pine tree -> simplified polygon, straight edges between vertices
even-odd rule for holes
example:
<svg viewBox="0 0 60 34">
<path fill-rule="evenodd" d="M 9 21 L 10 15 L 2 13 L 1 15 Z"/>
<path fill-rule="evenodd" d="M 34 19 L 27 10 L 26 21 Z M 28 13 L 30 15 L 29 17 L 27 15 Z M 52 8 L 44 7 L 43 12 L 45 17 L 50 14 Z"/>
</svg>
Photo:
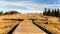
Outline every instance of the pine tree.
<svg viewBox="0 0 60 34">
<path fill-rule="evenodd" d="M 58 17 L 60 17 L 60 11 L 58 14 Z"/>
<path fill-rule="evenodd" d="M 59 9 L 57 9 L 57 16 L 58 18 L 59 10 Z"/>
<path fill-rule="evenodd" d="M 49 17 L 50 15 L 50 9 L 48 9 L 47 14 Z"/>
<path fill-rule="evenodd" d="M 52 12 L 52 16 L 54 16 L 55 12 L 53 8 Z"/>
<path fill-rule="evenodd" d="M 47 9 L 46 7 L 45 10 L 43 13 L 43 15 L 46 15 Z"/>
<path fill-rule="evenodd" d="M 1 16 L 3 13 L 3 11 L 1 11 L 0 14 Z"/>
</svg>

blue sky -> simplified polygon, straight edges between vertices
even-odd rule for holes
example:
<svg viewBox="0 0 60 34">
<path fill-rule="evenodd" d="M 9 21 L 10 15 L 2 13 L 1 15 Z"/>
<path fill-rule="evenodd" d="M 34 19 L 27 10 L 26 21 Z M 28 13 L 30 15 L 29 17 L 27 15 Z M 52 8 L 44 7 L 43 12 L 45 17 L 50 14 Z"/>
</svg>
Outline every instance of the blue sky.
<svg viewBox="0 0 60 34">
<path fill-rule="evenodd" d="M 59 8 L 60 10 L 60 0 L 0 0 L 0 11 L 4 10 L 2 11 L 6 12 L 7 11 L 15 10 L 22 13 L 36 13 L 34 12 L 38 13 L 42 13 L 44 10 L 44 8 L 52 8 L 50 9 Z"/>
</svg>

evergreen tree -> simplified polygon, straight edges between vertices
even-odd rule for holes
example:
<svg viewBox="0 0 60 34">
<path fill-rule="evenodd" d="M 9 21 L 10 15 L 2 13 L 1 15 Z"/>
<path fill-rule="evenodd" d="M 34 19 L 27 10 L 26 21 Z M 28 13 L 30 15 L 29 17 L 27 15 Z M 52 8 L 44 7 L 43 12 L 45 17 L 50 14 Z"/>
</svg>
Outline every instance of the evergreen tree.
<svg viewBox="0 0 60 34">
<path fill-rule="evenodd" d="M 52 16 L 60 17 L 60 14 L 59 9 L 55 10 L 57 9 L 52 9 L 52 12 L 49 8 L 47 12 L 46 8 L 45 7 L 45 12 L 44 10 L 43 15 Z"/>
<path fill-rule="evenodd" d="M 59 10 L 59 9 L 57 9 L 57 16 L 58 18 Z"/>
<path fill-rule="evenodd" d="M 48 9 L 47 14 L 49 17 L 50 15 L 50 9 Z"/>
<path fill-rule="evenodd" d="M 52 13 L 51 17 L 52 16 L 54 16 L 55 12 L 53 8 Z"/>
<path fill-rule="evenodd" d="M 57 18 L 57 12 L 55 8 L 55 15 Z"/>
<path fill-rule="evenodd" d="M 45 8 L 45 12 L 44 10 L 43 15 L 46 15 L 47 13 L 47 8 Z"/>
<path fill-rule="evenodd" d="M 3 11 L 1 11 L 0 14 L 1 16 L 3 13 Z"/>
<path fill-rule="evenodd" d="M 60 11 L 58 14 L 58 17 L 60 17 Z"/>
</svg>

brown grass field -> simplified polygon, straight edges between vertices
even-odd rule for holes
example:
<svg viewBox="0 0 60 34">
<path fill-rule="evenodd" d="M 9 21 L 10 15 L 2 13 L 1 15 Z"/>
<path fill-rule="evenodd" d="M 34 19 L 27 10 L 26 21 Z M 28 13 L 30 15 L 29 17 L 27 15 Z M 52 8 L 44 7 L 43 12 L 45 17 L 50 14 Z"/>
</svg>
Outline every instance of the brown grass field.
<svg viewBox="0 0 60 34">
<path fill-rule="evenodd" d="M 19 23 L 18 21 L 14 20 L 0 20 L 0 34 L 7 34 L 15 25 Z"/>
<path fill-rule="evenodd" d="M 10 15 L 0 16 L 0 34 L 7 34 L 15 25 L 19 23 L 19 21 L 13 20 L 2 20 L 5 19 L 34 19 L 32 18 L 37 19 L 33 22 L 35 22 L 39 25 L 45 28 L 50 31 L 54 34 L 60 34 L 60 22 L 58 17 L 46 16 L 38 14 L 12 14 L 14 15 Z"/>
<path fill-rule="evenodd" d="M 60 34 L 60 22 L 58 21 L 59 19 L 55 17 L 50 17 L 48 18 L 47 16 L 47 20 L 35 20 L 36 23 L 41 26 L 52 32 L 54 34 Z"/>
</svg>

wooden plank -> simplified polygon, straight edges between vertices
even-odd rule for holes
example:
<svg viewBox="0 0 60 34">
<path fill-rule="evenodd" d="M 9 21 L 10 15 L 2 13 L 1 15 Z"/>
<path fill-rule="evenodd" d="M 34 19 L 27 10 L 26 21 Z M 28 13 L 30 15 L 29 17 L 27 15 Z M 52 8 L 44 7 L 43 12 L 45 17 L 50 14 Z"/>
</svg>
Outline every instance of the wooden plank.
<svg viewBox="0 0 60 34">
<path fill-rule="evenodd" d="M 24 20 L 24 21 L 19 24 L 19 25 L 12 34 L 47 34 L 45 32 L 40 29 L 35 25 L 32 23 L 32 20 Z"/>
</svg>

